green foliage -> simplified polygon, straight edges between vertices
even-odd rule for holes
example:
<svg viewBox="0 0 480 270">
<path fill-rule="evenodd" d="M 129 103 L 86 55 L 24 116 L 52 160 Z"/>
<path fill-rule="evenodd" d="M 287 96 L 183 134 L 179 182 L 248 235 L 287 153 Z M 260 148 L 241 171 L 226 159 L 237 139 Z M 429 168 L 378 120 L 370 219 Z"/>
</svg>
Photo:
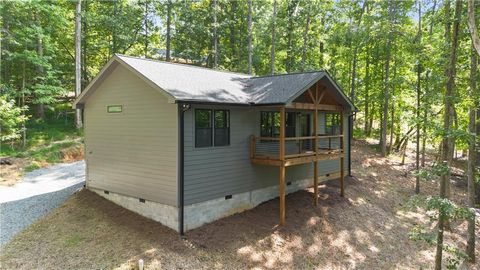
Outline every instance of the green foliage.
<svg viewBox="0 0 480 270">
<path fill-rule="evenodd" d="M 427 243 L 432 246 L 436 245 L 436 234 L 430 230 L 421 225 L 417 225 L 412 228 L 412 229 L 408 234 L 410 240 L 417 241 L 423 241 Z"/>
<path fill-rule="evenodd" d="M 22 124 L 24 124 L 28 117 L 24 113 L 26 110 L 26 108 L 16 106 L 14 100 L 8 100 L 6 96 L 0 94 L 0 143 L 11 142 L 21 137 L 21 132 L 23 131 Z"/>
<path fill-rule="evenodd" d="M 443 164 L 436 164 L 435 166 L 422 168 L 417 172 L 413 172 L 414 177 L 415 176 L 419 176 L 421 180 L 429 181 L 433 180 L 437 178 L 445 175 L 445 176 L 450 174 L 450 168 L 447 166 Z"/>
<path fill-rule="evenodd" d="M 429 197 L 426 201 L 426 210 L 433 210 L 437 211 L 437 216 L 434 218 L 438 218 L 438 213 L 442 213 L 446 218 L 451 219 L 469 219 L 474 217 L 475 213 L 474 209 L 471 209 L 463 207 L 459 207 L 450 200 L 446 198 L 443 198 L 435 196 L 433 197 Z"/>
</svg>

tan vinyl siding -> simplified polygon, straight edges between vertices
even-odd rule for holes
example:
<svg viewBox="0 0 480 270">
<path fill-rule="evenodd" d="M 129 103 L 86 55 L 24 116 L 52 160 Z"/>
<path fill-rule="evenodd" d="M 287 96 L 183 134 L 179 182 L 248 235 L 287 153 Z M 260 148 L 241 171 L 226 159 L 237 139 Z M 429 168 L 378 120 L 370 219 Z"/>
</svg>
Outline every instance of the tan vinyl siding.
<svg viewBox="0 0 480 270">
<path fill-rule="evenodd" d="M 85 138 L 88 180 L 88 186 L 161 203 L 176 206 L 177 200 L 178 120 L 177 105 L 168 103 L 167 98 L 123 66 L 118 65 L 87 100 L 84 110 L 85 122 Z M 122 105 L 122 113 L 107 113 L 108 105 Z"/>
</svg>

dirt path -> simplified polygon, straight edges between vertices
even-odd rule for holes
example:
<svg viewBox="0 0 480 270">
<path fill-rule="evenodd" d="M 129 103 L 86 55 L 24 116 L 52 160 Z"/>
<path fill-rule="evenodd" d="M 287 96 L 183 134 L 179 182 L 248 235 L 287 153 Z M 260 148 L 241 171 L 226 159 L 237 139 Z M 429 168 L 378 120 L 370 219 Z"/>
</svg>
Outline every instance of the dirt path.
<svg viewBox="0 0 480 270">
<path fill-rule="evenodd" d="M 357 143 L 353 148 L 353 172 L 356 177 L 347 179 L 346 199 L 339 197 L 338 181 L 326 182 L 320 189 L 319 207 L 312 206 L 312 190 L 301 191 L 287 196 L 287 226 L 278 228 L 278 200 L 269 201 L 252 210 L 217 221 L 187 233 L 186 240 L 181 240 L 174 231 L 113 204 L 89 191 L 83 191 L 75 195 L 56 211 L 17 236 L 5 247 L 0 256 L 3 268 L 29 269 L 36 268 L 61 269 L 77 269 L 108 268 L 131 269 L 139 259 L 144 259 L 149 269 L 376 269 L 432 269 L 435 248 L 425 243 L 410 240 L 408 234 L 417 224 L 433 228 L 426 212 L 419 210 L 413 211 L 406 208 L 406 201 L 413 192 L 414 179 L 407 173 L 409 168 L 378 156 L 368 146 Z M 446 241 L 464 249 L 466 223 L 452 223 L 453 232 L 447 234 Z M 422 183 L 422 192 L 433 195 L 438 189 L 435 183 Z M 466 199 L 463 190 L 453 185 L 452 192 L 459 203 Z M 477 265 L 467 265 L 468 269 L 480 269 Z"/>
</svg>

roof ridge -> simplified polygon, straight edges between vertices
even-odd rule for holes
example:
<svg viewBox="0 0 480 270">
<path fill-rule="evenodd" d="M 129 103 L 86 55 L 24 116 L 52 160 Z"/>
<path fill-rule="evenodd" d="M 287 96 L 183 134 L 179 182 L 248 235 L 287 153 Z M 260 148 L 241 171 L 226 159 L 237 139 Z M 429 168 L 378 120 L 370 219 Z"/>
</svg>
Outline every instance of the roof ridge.
<svg viewBox="0 0 480 270">
<path fill-rule="evenodd" d="M 240 75 L 244 76 L 248 78 L 252 78 L 253 76 L 248 74 L 236 72 L 225 70 L 221 70 L 204 67 L 180 63 L 169 62 L 156 59 L 148 58 L 144 58 L 136 56 L 125 55 L 116 53 L 115 56 L 130 58 L 155 62 L 164 64 L 177 65 L 183 66 L 191 68 L 195 68 L 199 69 L 206 70 L 223 73 L 233 74 Z"/>
<path fill-rule="evenodd" d="M 288 73 L 278 74 L 274 74 L 259 76 L 255 76 L 250 78 L 250 79 L 263 78 L 271 77 L 282 76 L 292 75 L 305 74 L 313 73 L 326 72 L 325 70 L 313 70 L 315 71 L 299 72 Z"/>
</svg>

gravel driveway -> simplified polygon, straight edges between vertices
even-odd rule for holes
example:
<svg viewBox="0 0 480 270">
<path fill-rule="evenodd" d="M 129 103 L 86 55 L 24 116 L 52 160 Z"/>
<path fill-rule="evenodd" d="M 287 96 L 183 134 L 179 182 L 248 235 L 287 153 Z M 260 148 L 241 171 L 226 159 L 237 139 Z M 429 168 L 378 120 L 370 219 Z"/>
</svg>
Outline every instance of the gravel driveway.
<svg viewBox="0 0 480 270">
<path fill-rule="evenodd" d="M 72 163 L 56 165 L 27 173 L 22 181 L 11 187 L 0 186 L 0 245 L 7 243 L 12 236 L 26 227 L 39 218 L 45 215 L 57 207 L 63 202 L 72 194 L 83 187 L 85 180 L 85 165 L 84 161 L 80 161 Z"/>
</svg>

